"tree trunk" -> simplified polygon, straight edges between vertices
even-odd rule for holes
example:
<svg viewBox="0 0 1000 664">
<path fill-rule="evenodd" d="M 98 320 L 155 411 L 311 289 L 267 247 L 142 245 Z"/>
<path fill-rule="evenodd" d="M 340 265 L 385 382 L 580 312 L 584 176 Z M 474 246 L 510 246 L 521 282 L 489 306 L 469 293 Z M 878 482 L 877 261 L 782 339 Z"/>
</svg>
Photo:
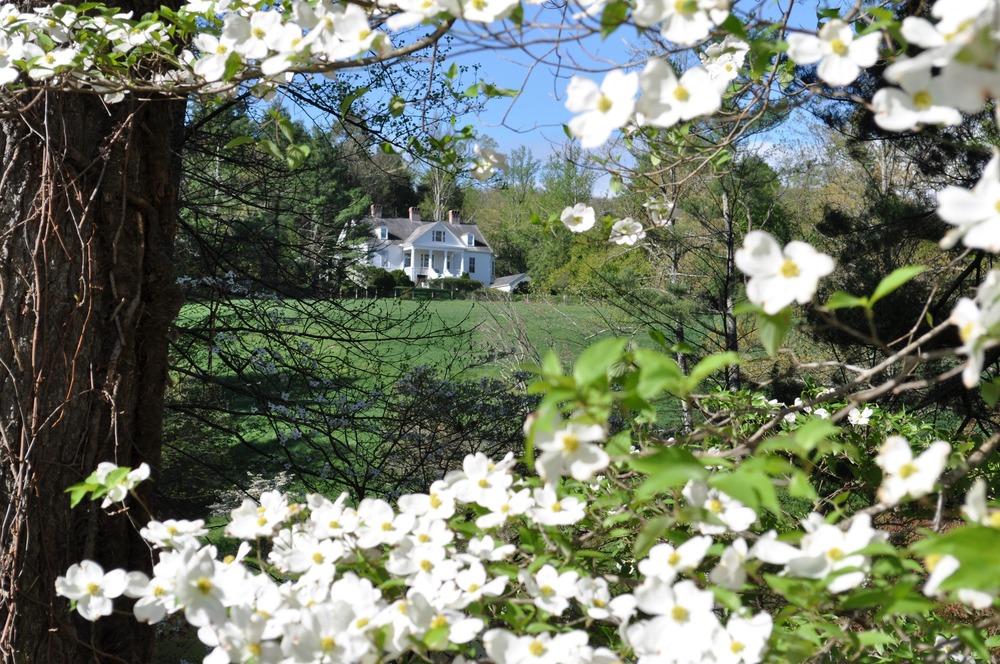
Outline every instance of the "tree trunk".
<svg viewBox="0 0 1000 664">
<path fill-rule="evenodd" d="M 3 661 L 45 664 L 67 662 L 145 662 L 151 657 L 152 631 L 127 615 L 115 615 L 91 624 L 70 611 L 67 599 L 55 596 L 54 581 L 73 563 L 92 558 L 106 568 L 144 569 L 150 566 L 150 552 L 136 532 L 148 517 L 143 507 L 133 503 L 128 515 L 109 515 L 95 502 L 70 510 L 66 488 L 88 476 L 102 460 L 135 467 L 146 461 L 157 477 L 161 448 L 163 395 L 167 380 L 167 335 L 182 298 L 171 271 L 179 164 L 175 151 L 183 126 L 184 102 L 128 100 L 108 107 L 95 95 L 48 92 L 32 98 L 0 96 L 0 108 L 21 110 L 0 116 L 0 318 L 0 502 L 0 657 Z M 151 6 L 125 2 L 122 9 L 140 13 Z M 116 608 L 129 608 L 117 599 Z"/>
<path fill-rule="evenodd" d="M 734 213 L 731 206 L 728 191 L 722 190 L 722 210 L 725 226 L 726 258 L 726 275 L 720 302 L 723 318 L 723 325 L 725 340 L 725 351 L 739 353 L 739 340 L 737 322 L 735 314 L 735 302 L 734 291 L 738 277 L 735 261 L 736 241 L 735 224 L 733 219 Z M 734 391 L 741 389 L 741 372 L 738 364 L 731 364 L 726 371 L 726 389 Z"/>
</svg>

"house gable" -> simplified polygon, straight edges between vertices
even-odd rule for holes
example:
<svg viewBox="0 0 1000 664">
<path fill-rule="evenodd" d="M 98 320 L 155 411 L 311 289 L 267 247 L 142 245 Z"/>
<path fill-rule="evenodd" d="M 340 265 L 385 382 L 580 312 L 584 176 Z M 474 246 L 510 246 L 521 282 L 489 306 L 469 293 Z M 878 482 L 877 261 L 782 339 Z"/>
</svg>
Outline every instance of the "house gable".
<svg viewBox="0 0 1000 664">
<path fill-rule="evenodd" d="M 422 221 L 412 208 L 409 218 L 383 217 L 373 209 L 373 214 L 355 223 L 368 228 L 368 238 L 365 242 L 367 264 L 391 270 L 402 269 L 416 284 L 444 277 L 456 277 L 466 274 L 488 286 L 493 282 L 494 257 L 492 249 L 476 225 L 458 223 L 458 215 L 449 215 L 449 221 Z"/>
<path fill-rule="evenodd" d="M 417 229 L 404 241 L 403 246 L 407 247 L 411 246 L 428 249 L 450 248 L 455 249 L 464 249 L 469 248 L 445 222 L 425 223 L 421 228 Z"/>
</svg>

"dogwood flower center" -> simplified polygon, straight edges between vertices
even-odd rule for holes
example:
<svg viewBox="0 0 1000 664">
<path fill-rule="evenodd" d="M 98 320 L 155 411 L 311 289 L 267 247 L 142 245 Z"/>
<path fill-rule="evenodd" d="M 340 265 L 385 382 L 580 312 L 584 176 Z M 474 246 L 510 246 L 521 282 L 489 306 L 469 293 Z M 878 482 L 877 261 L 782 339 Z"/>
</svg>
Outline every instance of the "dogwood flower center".
<svg viewBox="0 0 1000 664">
<path fill-rule="evenodd" d="M 846 56 L 850 50 L 847 45 L 841 38 L 835 38 L 830 42 L 831 48 L 834 53 L 839 56 Z"/>
<path fill-rule="evenodd" d="M 781 266 L 780 271 L 783 277 L 791 279 L 800 275 L 800 270 L 796 263 L 790 259 L 786 258 Z"/>
<path fill-rule="evenodd" d="M 602 95 L 599 100 L 597 104 L 597 110 L 603 113 L 608 113 L 612 109 L 613 105 L 613 101 L 606 95 Z"/>
<path fill-rule="evenodd" d="M 690 92 L 686 88 L 682 86 L 678 86 L 673 93 L 676 100 L 682 103 L 689 101 L 690 97 Z"/>
<path fill-rule="evenodd" d="M 686 622 L 689 617 L 689 611 L 685 608 L 681 606 L 674 606 L 671 612 L 671 617 L 677 622 Z"/>
</svg>

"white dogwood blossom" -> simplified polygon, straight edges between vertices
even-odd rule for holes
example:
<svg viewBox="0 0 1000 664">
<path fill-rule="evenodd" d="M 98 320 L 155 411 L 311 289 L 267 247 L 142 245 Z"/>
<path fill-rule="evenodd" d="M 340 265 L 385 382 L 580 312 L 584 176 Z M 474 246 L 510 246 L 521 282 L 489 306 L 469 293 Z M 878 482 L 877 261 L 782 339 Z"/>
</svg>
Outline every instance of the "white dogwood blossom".
<svg viewBox="0 0 1000 664">
<path fill-rule="evenodd" d="M 948 443 L 941 441 L 934 442 L 915 459 L 909 442 L 901 436 L 892 436 L 887 439 L 881 448 L 875 462 L 883 471 L 883 480 L 878 492 L 879 500 L 885 505 L 896 505 L 905 498 L 916 499 L 931 493 L 938 478 L 944 470 L 952 448 Z"/>
<path fill-rule="evenodd" d="M 105 573 L 102 567 L 93 561 L 85 560 L 78 564 L 71 565 L 65 576 L 58 577 L 56 581 L 56 590 L 58 594 L 76 602 L 76 609 L 83 618 L 93 621 L 100 617 L 110 615 L 113 611 L 113 599 L 122 595 L 126 587 L 126 571 L 119 569 Z"/>
<path fill-rule="evenodd" d="M 572 78 L 566 91 L 566 107 L 570 112 L 579 114 L 570 120 L 569 127 L 572 134 L 579 139 L 582 147 L 591 148 L 603 145 L 614 131 L 628 123 L 635 106 L 635 96 L 638 89 L 638 75 L 615 70 L 607 74 L 600 86 L 589 79 L 576 76 Z"/>
<path fill-rule="evenodd" d="M 817 36 L 800 33 L 790 34 L 788 38 L 788 57 L 798 65 L 810 65 L 818 62 L 817 74 L 822 81 L 837 87 L 849 85 L 858 77 L 861 69 L 873 66 L 878 56 L 878 49 L 882 34 L 876 31 L 861 37 L 856 37 L 851 26 L 838 19 L 833 19 L 822 26 Z"/>
<path fill-rule="evenodd" d="M 614 223 L 612 227 L 609 239 L 610 242 L 621 245 L 633 245 L 637 242 L 645 237 L 645 232 L 640 222 L 636 221 L 631 217 L 627 217 Z"/>
<path fill-rule="evenodd" d="M 691 67 L 678 79 L 670 62 L 660 59 L 652 59 L 644 69 L 639 78 L 642 93 L 636 106 L 637 120 L 640 125 L 649 125 L 666 128 L 697 117 L 712 114 L 721 107 L 721 94 L 711 75 L 703 67 Z"/>
<path fill-rule="evenodd" d="M 886 540 L 886 533 L 872 528 L 870 515 L 860 514 L 852 519 L 846 531 L 835 525 L 825 523 L 821 516 L 814 513 L 802 523 L 806 531 L 799 544 L 800 553 L 788 559 L 784 572 L 790 576 L 820 579 L 830 577 L 826 588 L 834 593 L 844 592 L 860 585 L 864 580 L 870 566 L 870 558 L 858 552 L 873 543 Z"/>
<path fill-rule="evenodd" d="M 946 249 L 953 247 L 960 239 L 966 247 L 985 250 L 994 253 L 1000 252 L 1000 152 L 995 151 L 976 184 L 971 190 L 955 186 L 944 187 L 937 195 L 937 213 L 940 218 L 955 227 L 947 233 L 941 241 L 941 246 Z"/>
<path fill-rule="evenodd" d="M 772 315 L 794 302 L 805 304 L 811 300 L 817 288 L 819 279 L 833 272 L 835 263 L 832 258 L 815 250 L 811 245 L 798 241 L 791 242 L 782 250 L 773 236 L 764 231 L 751 231 L 744 239 L 743 247 L 735 252 L 735 265 L 751 279 L 747 284 L 747 296 L 750 301 L 761 306 L 767 314 Z"/>
<path fill-rule="evenodd" d="M 596 216 L 593 208 L 583 203 L 577 203 L 574 205 L 565 207 L 560 216 L 562 223 L 571 231 L 575 233 L 582 233 L 592 228 L 596 222 Z"/>
</svg>

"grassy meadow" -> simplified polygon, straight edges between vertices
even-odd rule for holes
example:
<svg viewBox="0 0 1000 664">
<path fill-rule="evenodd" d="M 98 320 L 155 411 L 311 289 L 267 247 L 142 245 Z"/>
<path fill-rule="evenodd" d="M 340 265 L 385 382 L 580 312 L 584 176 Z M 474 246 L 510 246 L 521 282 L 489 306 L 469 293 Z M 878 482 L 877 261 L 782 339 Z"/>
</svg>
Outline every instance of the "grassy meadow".
<svg viewBox="0 0 1000 664">
<path fill-rule="evenodd" d="M 251 484 L 250 473 L 269 479 L 284 469 L 307 467 L 335 478 L 346 466 L 376 467 L 381 460 L 364 456 L 366 449 L 385 448 L 384 417 L 404 421 L 408 413 L 386 410 L 386 402 L 407 402 L 390 397 L 417 367 L 429 367 L 434 377 L 455 381 L 460 394 L 431 396 L 428 401 L 447 402 L 439 415 L 448 424 L 473 430 L 478 423 L 453 424 L 464 413 L 449 412 L 447 406 L 470 409 L 482 379 L 497 379 L 510 386 L 517 370 L 533 363 L 553 350 L 567 368 L 585 348 L 602 338 L 623 332 L 608 309 L 577 302 L 455 300 L 422 302 L 384 299 L 376 300 L 302 301 L 234 300 L 218 306 L 209 301 L 189 302 L 176 322 L 180 332 L 174 351 L 166 440 L 177 476 L 178 509 L 194 512 L 212 504 L 220 486 Z M 426 420 L 419 427 L 425 431 L 438 425 Z M 335 455 L 328 451 L 335 446 L 348 451 Z"/>
</svg>

